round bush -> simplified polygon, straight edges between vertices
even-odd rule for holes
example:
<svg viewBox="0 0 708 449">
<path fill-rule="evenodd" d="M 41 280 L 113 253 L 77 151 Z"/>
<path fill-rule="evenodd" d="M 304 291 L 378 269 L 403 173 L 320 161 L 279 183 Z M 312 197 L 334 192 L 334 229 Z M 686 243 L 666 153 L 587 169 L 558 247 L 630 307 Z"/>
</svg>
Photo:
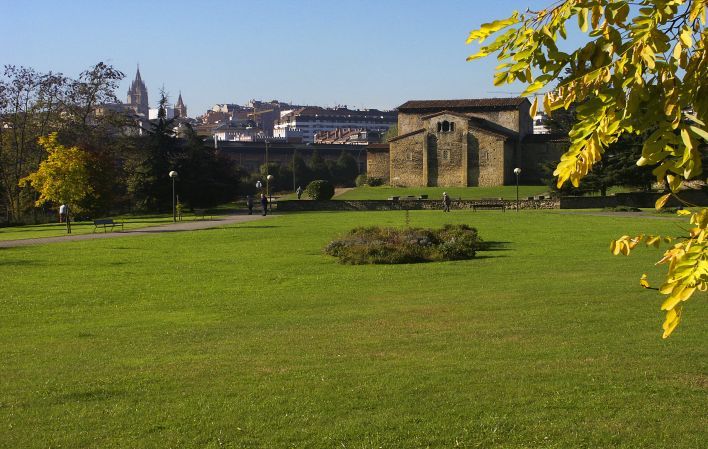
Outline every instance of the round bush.
<svg viewBox="0 0 708 449">
<path fill-rule="evenodd" d="M 334 195 L 334 187 L 329 181 L 325 180 L 314 180 L 306 187 L 305 192 L 306 195 L 313 200 L 330 200 Z"/>
<path fill-rule="evenodd" d="M 367 179 L 367 185 L 373 187 L 375 187 L 382 186 L 384 183 L 383 179 L 379 178 L 372 177 Z"/>
<path fill-rule="evenodd" d="M 358 187 L 366 186 L 367 184 L 367 175 L 365 174 L 361 174 L 357 176 L 355 180 L 355 185 Z"/>
<path fill-rule="evenodd" d="M 348 264 L 393 264 L 459 260 L 474 258 L 477 250 L 483 246 L 476 229 L 464 225 L 446 225 L 441 229 L 431 229 L 409 228 L 403 229 L 375 227 L 360 227 L 352 230 L 340 239 L 330 242 L 324 249 L 324 253 L 338 258 L 341 263 Z"/>
</svg>

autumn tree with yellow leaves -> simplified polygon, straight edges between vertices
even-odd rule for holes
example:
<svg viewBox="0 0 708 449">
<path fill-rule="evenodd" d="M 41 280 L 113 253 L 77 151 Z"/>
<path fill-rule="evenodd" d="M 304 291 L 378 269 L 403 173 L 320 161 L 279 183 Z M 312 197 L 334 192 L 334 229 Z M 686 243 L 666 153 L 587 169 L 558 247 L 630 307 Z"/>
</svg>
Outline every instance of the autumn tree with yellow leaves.
<svg viewBox="0 0 708 449">
<path fill-rule="evenodd" d="M 20 186 L 29 185 L 40 194 L 35 205 L 40 206 L 47 202 L 67 205 L 69 210 L 77 207 L 78 203 L 93 191 L 89 181 L 89 172 L 88 168 L 89 154 L 77 147 L 67 147 L 60 144 L 57 140 L 57 133 L 53 133 L 47 136 L 39 138 L 39 143 L 47 153 L 47 158 L 40 163 L 37 171 L 20 180 Z M 68 213 L 66 219 L 67 233 L 71 233 L 71 221 Z"/>
<path fill-rule="evenodd" d="M 495 85 L 519 81 L 528 85 L 523 95 L 531 95 L 546 88 L 546 94 L 535 96 L 530 115 L 535 115 L 541 96 L 546 114 L 576 105 L 577 121 L 569 133 L 570 147 L 562 157 L 554 172 L 559 187 L 568 181 L 577 187 L 582 179 L 602 157 L 606 149 L 624 134 L 646 134 L 641 157 L 636 161 L 639 166 L 656 166 L 653 173 L 659 181 L 666 181 L 671 191 L 657 200 L 656 208 L 661 209 L 672 195 L 681 202 L 680 190 L 684 181 L 699 178 L 702 172 L 701 152 L 708 140 L 708 74 L 706 16 L 708 0 L 565 0 L 539 11 L 515 12 L 508 18 L 487 23 L 470 33 L 467 43 L 479 43 L 479 50 L 468 61 L 495 54 L 499 61 L 494 79 Z M 679 212 L 690 217 L 687 235 L 680 238 L 653 235 L 623 236 L 611 244 L 612 253 L 628 255 L 638 244 L 657 246 L 661 243 L 669 245 L 659 263 L 668 265 L 666 278 L 657 291 L 666 296 L 661 307 L 666 313 L 662 337 L 667 338 L 679 323 L 683 303 L 708 288 L 708 209 Z M 567 28 L 576 21 L 581 32 L 587 35 L 586 43 L 580 48 L 567 49 Z M 650 287 L 645 274 L 640 284 Z"/>
</svg>

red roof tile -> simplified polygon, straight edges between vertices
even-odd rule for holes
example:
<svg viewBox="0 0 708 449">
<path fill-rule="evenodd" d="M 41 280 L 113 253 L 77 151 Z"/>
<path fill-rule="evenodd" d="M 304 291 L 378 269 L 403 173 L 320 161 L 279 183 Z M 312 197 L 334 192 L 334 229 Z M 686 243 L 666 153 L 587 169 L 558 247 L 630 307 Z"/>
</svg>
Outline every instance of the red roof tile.
<svg viewBox="0 0 708 449">
<path fill-rule="evenodd" d="M 512 97 L 510 98 L 492 98 L 470 99 L 444 100 L 411 100 L 398 107 L 398 110 L 403 112 L 424 110 L 428 111 L 439 110 L 485 110 L 516 109 L 525 102 L 529 102 L 528 98 L 518 97 Z"/>
</svg>

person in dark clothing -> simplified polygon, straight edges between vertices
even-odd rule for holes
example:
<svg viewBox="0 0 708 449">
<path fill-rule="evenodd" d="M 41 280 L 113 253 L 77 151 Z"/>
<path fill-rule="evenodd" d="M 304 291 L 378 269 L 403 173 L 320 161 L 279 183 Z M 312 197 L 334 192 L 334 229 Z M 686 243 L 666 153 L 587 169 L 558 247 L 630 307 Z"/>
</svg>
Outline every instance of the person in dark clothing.
<svg viewBox="0 0 708 449">
<path fill-rule="evenodd" d="M 265 194 L 261 194 L 260 202 L 262 207 L 262 215 L 265 216 L 267 215 L 268 202 L 267 198 Z"/>
<path fill-rule="evenodd" d="M 298 186 L 296 190 L 297 198 L 299 200 L 300 200 L 303 192 L 303 190 L 301 186 Z"/>
<path fill-rule="evenodd" d="M 446 212 L 450 212 L 451 199 L 447 193 L 445 192 L 443 192 L 443 211 Z"/>
<path fill-rule="evenodd" d="M 246 199 L 246 203 L 248 210 L 248 214 L 251 215 L 252 215 L 254 206 L 253 199 L 251 195 L 247 195 Z"/>
</svg>

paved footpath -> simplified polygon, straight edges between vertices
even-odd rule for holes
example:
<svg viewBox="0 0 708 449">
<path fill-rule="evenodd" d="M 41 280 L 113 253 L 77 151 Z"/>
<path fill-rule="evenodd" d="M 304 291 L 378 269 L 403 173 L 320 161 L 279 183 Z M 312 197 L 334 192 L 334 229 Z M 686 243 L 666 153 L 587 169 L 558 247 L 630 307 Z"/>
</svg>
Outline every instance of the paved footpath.
<svg viewBox="0 0 708 449">
<path fill-rule="evenodd" d="M 136 236 L 205 229 L 218 227 L 235 223 L 240 223 L 254 221 L 266 218 L 260 215 L 232 215 L 209 220 L 205 220 L 185 221 L 163 225 L 119 232 L 109 232 L 105 233 L 100 231 L 91 234 L 69 235 L 18 240 L 0 241 L 0 248 L 8 248 L 60 242 L 100 239 Z"/>
</svg>

